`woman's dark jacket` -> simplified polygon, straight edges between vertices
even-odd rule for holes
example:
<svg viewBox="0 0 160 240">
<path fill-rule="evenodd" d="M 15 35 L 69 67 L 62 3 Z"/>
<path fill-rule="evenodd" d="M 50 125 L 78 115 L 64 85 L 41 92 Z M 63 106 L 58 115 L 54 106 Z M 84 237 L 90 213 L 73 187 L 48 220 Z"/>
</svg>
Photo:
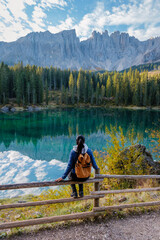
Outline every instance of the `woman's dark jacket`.
<svg viewBox="0 0 160 240">
<path fill-rule="evenodd" d="M 73 149 L 70 153 L 69 161 L 66 169 L 63 175 L 62 174 L 62 179 L 65 179 L 71 170 L 72 170 L 73 173 L 75 173 L 75 165 L 78 159 L 78 152 L 77 152 L 74 150 Z M 92 164 L 92 165 L 94 169 L 98 169 L 98 167 L 96 163 L 95 159 L 91 150 L 91 148 L 90 150 L 87 146 L 87 150 L 86 152 L 90 157 Z"/>
</svg>

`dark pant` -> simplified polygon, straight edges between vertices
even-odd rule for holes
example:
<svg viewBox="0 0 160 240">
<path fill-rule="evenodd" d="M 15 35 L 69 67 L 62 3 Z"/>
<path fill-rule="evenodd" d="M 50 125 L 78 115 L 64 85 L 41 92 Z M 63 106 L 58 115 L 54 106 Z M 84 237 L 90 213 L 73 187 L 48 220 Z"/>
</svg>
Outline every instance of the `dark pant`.
<svg viewBox="0 0 160 240">
<path fill-rule="evenodd" d="M 77 174 L 72 173 L 72 171 L 68 174 L 68 178 L 69 180 L 78 181 L 82 181 L 82 182 L 86 181 L 89 177 L 85 178 L 79 178 L 75 175 Z M 75 184 L 71 184 L 72 191 L 73 193 L 77 193 L 77 190 Z M 83 184 L 79 184 L 79 193 L 83 193 Z"/>
</svg>

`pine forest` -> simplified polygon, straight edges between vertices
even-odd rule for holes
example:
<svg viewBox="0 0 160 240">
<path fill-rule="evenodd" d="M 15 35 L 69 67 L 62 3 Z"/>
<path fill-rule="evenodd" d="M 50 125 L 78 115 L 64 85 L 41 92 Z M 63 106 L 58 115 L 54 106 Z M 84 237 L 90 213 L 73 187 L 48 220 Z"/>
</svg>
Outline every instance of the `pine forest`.
<svg viewBox="0 0 160 240">
<path fill-rule="evenodd" d="M 122 105 L 126 106 L 130 105 L 139 106 L 160 106 L 160 74 L 150 76 L 147 71 L 140 72 L 136 69 L 132 71 L 131 67 L 128 72 L 119 72 L 115 71 L 111 72 L 97 73 L 90 71 L 85 71 L 81 69 L 79 71 L 73 70 L 62 70 L 54 67 L 46 68 L 28 65 L 24 66 L 20 63 L 10 67 L 2 62 L 0 65 L 0 104 L 14 103 L 24 106 L 33 104 L 39 105 L 44 103 L 47 105 L 52 101 L 59 105 L 65 104 L 66 105 L 72 105 L 81 103 L 93 105 L 100 105 L 113 104 L 118 106 Z"/>
</svg>

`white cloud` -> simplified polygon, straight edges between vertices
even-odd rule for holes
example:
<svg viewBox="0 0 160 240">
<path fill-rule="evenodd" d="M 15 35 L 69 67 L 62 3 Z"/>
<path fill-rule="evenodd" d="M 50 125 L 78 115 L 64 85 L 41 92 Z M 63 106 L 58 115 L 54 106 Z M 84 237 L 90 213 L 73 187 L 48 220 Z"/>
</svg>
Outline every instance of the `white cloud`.
<svg viewBox="0 0 160 240">
<path fill-rule="evenodd" d="M 44 31 L 44 29 L 43 28 L 47 27 L 46 26 L 44 22 L 44 19 L 48 17 L 47 16 L 45 12 L 46 8 L 54 8 L 52 7 L 61 8 L 67 6 L 67 2 L 63 0 L 40 0 L 42 1 L 38 4 L 39 5 L 34 7 L 34 12 L 33 10 L 32 17 L 33 21 L 34 22 L 30 23 L 31 28 L 32 26 L 33 31 Z M 56 26 L 54 30 L 52 28 L 52 32 L 56 32 Z M 50 29 L 49 27 L 48 29 Z"/>
<path fill-rule="evenodd" d="M 1 38 L 0 40 L 5 41 L 13 41 L 20 37 L 25 35 L 31 31 L 31 29 L 29 29 L 29 25 L 27 28 L 27 26 L 29 22 L 27 14 L 25 12 L 26 4 L 33 5 L 36 3 L 32 0 L 6 0 L 2 0 L 0 4 L 0 19 L 2 28 L 0 28 L 0 32 Z M 4 26 L 5 24 L 5 28 Z"/>
<path fill-rule="evenodd" d="M 49 7 L 47 8 L 57 7 L 61 8 L 67 6 L 67 2 L 63 0 L 42 0 L 41 2 L 41 6 L 44 8 Z"/>
<path fill-rule="evenodd" d="M 9 22 L 13 20 L 13 18 L 10 13 L 8 9 L 7 8 L 6 2 L 3 0 L 0 2 L 0 20 L 2 20 L 6 23 L 11 23 Z"/>
<path fill-rule="evenodd" d="M 20 0 L 8 0 L 7 7 L 8 9 L 11 13 L 13 15 L 14 21 L 19 20 L 20 18 L 26 21 L 28 18 L 25 12 L 24 11 L 25 8 L 24 1 Z"/>
<path fill-rule="evenodd" d="M 139 29 L 135 27 L 130 27 L 128 28 L 128 32 L 130 36 L 134 36 L 139 39 L 143 41 L 144 40 L 146 40 L 153 37 L 157 37 L 160 36 L 160 26 L 158 27 L 153 26 L 151 25 L 144 29 Z"/>
<path fill-rule="evenodd" d="M 130 35 L 133 35 L 139 39 L 144 40 L 149 38 L 153 36 L 160 35 L 160 0 L 131 0 L 124 4 L 124 1 L 119 1 L 120 6 L 114 7 L 109 11 L 105 9 L 104 2 L 97 2 L 97 4 L 92 12 L 85 14 L 79 22 L 73 17 L 71 15 L 67 15 L 66 19 L 64 21 L 60 21 L 59 24 L 50 23 L 51 19 L 47 19 L 47 12 L 54 11 L 53 7 L 54 8 L 59 8 L 63 10 L 67 7 L 69 2 L 65 0 L 39 0 L 39 4 L 36 0 L 0 0 L 0 41 L 13 41 L 20 37 L 25 35 L 32 31 L 43 31 L 48 30 L 54 33 L 61 31 L 75 28 L 77 33 L 81 40 L 89 37 L 94 30 L 102 32 L 109 27 L 119 30 L 122 25 Z M 28 6 L 32 7 L 31 18 L 30 20 L 26 10 Z"/>
<path fill-rule="evenodd" d="M 67 2 L 64 0 L 40 0 L 39 4 L 38 5 L 36 0 L 1 0 L 0 3 L 0 41 L 6 41 L 8 42 L 16 40 L 32 31 L 45 31 L 47 27 L 45 21 L 47 17 L 45 10 L 49 8 L 58 7 L 63 9 L 63 7 L 67 6 Z M 26 10 L 27 6 L 34 6 L 34 8 L 32 14 L 32 19 L 30 20 L 28 14 L 27 16 Z"/>
<path fill-rule="evenodd" d="M 134 0 L 129 2 L 128 4 L 122 4 L 117 7 L 113 7 L 111 11 L 106 11 L 103 2 L 98 2 L 96 7 L 92 13 L 89 13 L 83 16 L 82 20 L 75 26 L 77 34 L 83 39 L 88 38 L 91 34 L 93 30 L 100 32 L 104 31 L 109 26 L 116 27 L 116 30 L 119 30 L 119 26 L 126 25 L 127 31 L 130 35 L 133 35 L 139 39 L 144 40 L 156 35 L 160 35 L 160 26 L 156 26 L 160 23 L 160 0 L 144 0 L 138 1 Z"/>
<path fill-rule="evenodd" d="M 100 2 L 98 2 L 96 7 L 93 13 L 89 13 L 85 15 L 81 21 L 75 27 L 77 34 L 83 38 L 83 39 L 88 37 L 94 29 L 95 30 L 101 32 L 103 31 L 105 25 L 107 25 L 108 20 L 107 20 L 109 13 L 108 11 L 105 11 L 104 7 L 104 3 Z"/>
<path fill-rule="evenodd" d="M 8 41 L 6 42 L 14 41 L 18 38 L 19 38 L 29 33 L 30 31 L 31 33 L 31 30 L 27 28 L 24 28 L 22 24 L 20 22 L 16 22 L 14 23 L 9 26 L 2 29 L 2 37 L 1 37 L 3 41 Z"/>
<path fill-rule="evenodd" d="M 6 27 L 4 23 L 2 22 L 0 22 L 0 26 L 1 32 L 5 32 L 4 31 Z"/>
<path fill-rule="evenodd" d="M 133 1 L 133 3 L 129 3 L 128 5 L 124 5 L 124 4 L 116 8 L 113 8 L 113 12 L 108 16 L 109 24 L 111 26 L 115 26 L 124 25 L 128 26 L 128 32 L 130 35 L 134 35 L 136 37 L 141 40 L 145 40 L 153 36 L 155 36 L 155 34 L 160 35 L 160 27 L 156 25 L 160 23 L 160 17 L 159 13 L 160 9 L 160 2 L 156 0 L 157 1 L 151 0 L 144 0 L 142 1 Z"/>
<path fill-rule="evenodd" d="M 39 5 L 37 6 L 35 6 L 34 9 L 32 16 L 32 18 L 35 24 L 37 24 L 39 26 L 44 27 L 45 25 L 43 21 L 43 19 L 47 17 L 47 16 Z"/>
<path fill-rule="evenodd" d="M 24 3 L 31 6 L 32 5 L 36 5 L 36 4 L 35 0 L 27 0 L 23 1 L 26 2 Z"/>
<path fill-rule="evenodd" d="M 74 18 L 72 18 L 68 15 L 65 21 L 60 21 L 60 24 L 59 24 L 55 26 L 51 26 L 51 24 L 48 28 L 49 31 L 53 33 L 55 33 L 59 32 L 63 30 L 68 30 L 73 28 L 74 26 L 74 20 L 75 22 Z"/>
<path fill-rule="evenodd" d="M 114 7 L 113 10 L 113 12 L 108 16 L 109 24 L 110 25 L 119 25 L 124 24 L 126 25 L 135 24 L 133 25 L 138 24 L 155 23 L 153 22 L 158 23 L 160 20 L 159 9 L 160 11 L 160 3 L 159 3 L 155 6 L 153 5 L 153 1 L 151 0 L 144 0 L 139 2 L 138 6 L 136 2 L 133 4 L 129 3 L 128 5 L 124 5 L 124 4 L 118 7 Z"/>
<path fill-rule="evenodd" d="M 65 21 L 61 21 L 58 25 L 54 26 L 48 26 L 48 30 L 54 33 L 64 30 L 75 28 L 77 34 L 81 40 L 87 39 L 91 34 L 95 30 L 99 32 L 103 32 L 109 26 L 116 27 L 116 30 L 119 30 L 119 26 L 124 25 L 126 26 L 127 32 L 131 35 L 133 35 L 139 39 L 144 40 L 149 38 L 156 35 L 154 34 L 160 35 L 159 26 L 155 26 L 160 22 L 160 17 L 159 13 L 160 9 L 160 2 L 156 0 L 157 1 L 149 0 L 144 0 L 138 1 L 134 0 L 129 2 L 128 4 L 124 4 L 124 3 L 117 7 L 113 7 L 111 11 L 106 10 L 103 2 L 98 2 L 93 12 L 85 14 L 79 23 L 75 24 L 75 19 L 68 15 Z"/>
</svg>

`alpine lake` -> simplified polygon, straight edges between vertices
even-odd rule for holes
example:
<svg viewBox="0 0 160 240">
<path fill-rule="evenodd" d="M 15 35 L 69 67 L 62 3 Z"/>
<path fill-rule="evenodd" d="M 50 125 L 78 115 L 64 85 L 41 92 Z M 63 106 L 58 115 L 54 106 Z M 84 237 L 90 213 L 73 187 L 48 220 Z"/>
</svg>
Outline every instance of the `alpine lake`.
<svg viewBox="0 0 160 240">
<path fill-rule="evenodd" d="M 139 143 L 145 145 L 148 151 L 151 151 L 152 145 L 157 143 L 155 140 L 154 144 L 151 137 L 151 130 L 157 128 L 160 118 L 160 111 L 150 109 L 138 110 L 119 108 L 56 108 L 52 110 L 45 110 L 37 112 L 28 112 L 0 113 L 0 184 L 24 183 L 28 182 L 45 181 L 51 181 L 61 176 L 65 169 L 68 161 L 70 152 L 76 143 L 75 139 L 78 134 L 85 135 L 86 143 L 91 150 L 103 151 L 107 151 L 107 141 L 109 141 L 109 137 L 106 133 L 106 127 L 114 126 L 122 128 L 126 137 L 129 130 L 134 129 L 135 135 L 139 134 L 141 138 Z M 38 194 L 46 188 L 29 189 L 2 191 L 0 193 L 0 198 L 11 197 L 26 194 Z M 130 145 L 129 140 L 127 145 Z M 153 154 L 154 160 L 156 159 Z"/>
</svg>

